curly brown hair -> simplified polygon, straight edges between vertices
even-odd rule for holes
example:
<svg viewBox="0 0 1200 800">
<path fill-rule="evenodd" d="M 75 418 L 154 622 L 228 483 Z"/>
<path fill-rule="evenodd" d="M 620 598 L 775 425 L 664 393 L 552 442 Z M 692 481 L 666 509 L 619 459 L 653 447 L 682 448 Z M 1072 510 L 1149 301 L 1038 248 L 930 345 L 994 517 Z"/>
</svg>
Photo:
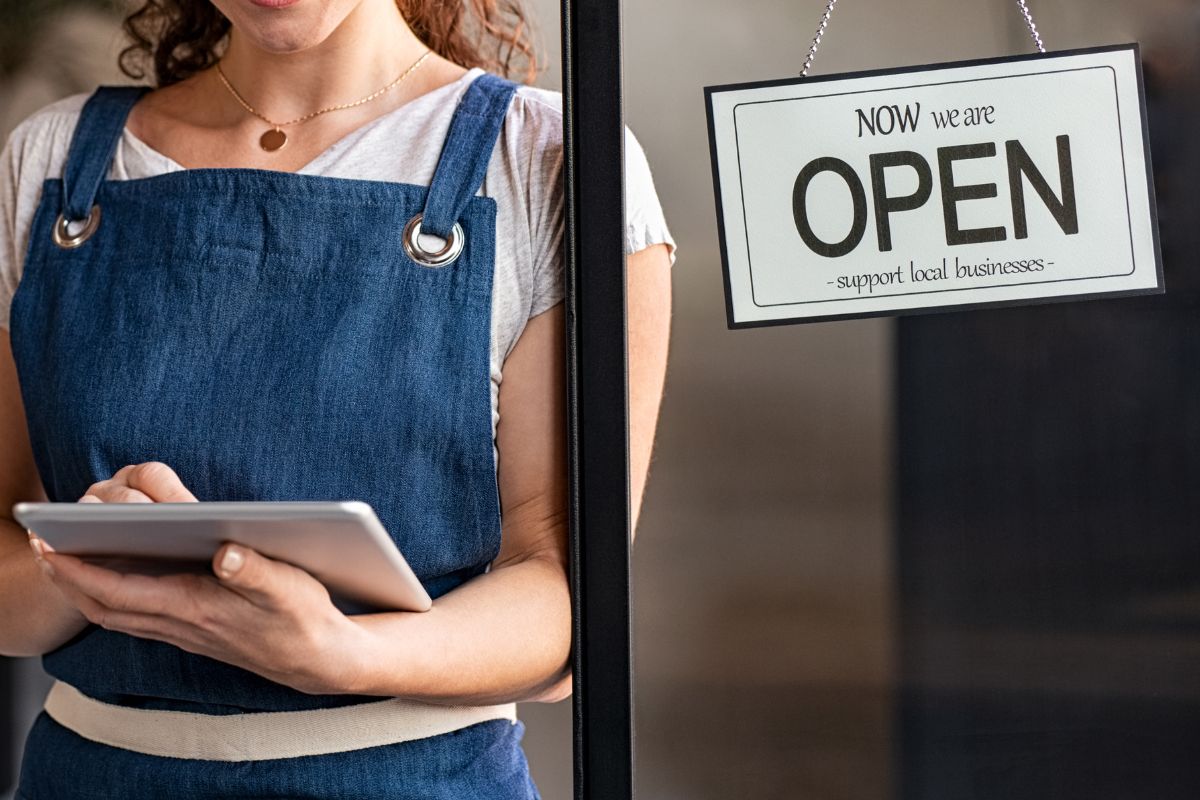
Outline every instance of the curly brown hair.
<svg viewBox="0 0 1200 800">
<path fill-rule="evenodd" d="M 436 53 L 465 67 L 478 67 L 531 84 L 540 68 L 523 0 L 396 0 L 397 5 L 415 35 Z M 137 80 L 145 79 L 148 65 L 152 67 L 157 86 L 171 85 L 213 65 L 220 56 L 218 52 L 230 29 L 230 21 L 208 0 L 148 0 L 125 18 L 123 28 L 133 42 L 120 52 L 119 66 L 126 75 Z"/>
</svg>

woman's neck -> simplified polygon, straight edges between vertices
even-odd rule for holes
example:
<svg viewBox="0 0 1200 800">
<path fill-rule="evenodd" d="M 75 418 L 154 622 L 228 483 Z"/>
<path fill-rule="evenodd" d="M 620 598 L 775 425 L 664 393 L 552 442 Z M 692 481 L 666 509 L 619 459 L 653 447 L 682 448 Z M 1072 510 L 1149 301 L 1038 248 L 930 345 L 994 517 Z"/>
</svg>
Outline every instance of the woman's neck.
<svg viewBox="0 0 1200 800">
<path fill-rule="evenodd" d="M 256 45 L 248 37 L 231 30 L 229 45 L 221 61 L 222 70 L 241 95 L 262 114 L 277 121 L 286 121 L 328 106 L 353 102 L 378 90 L 393 81 L 428 49 L 412 32 L 394 2 L 368 2 L 361 2 L 322 43 L 297 52 L 273 52 Z"/>
<path fill-rule="evenodd" d="M 281 25 L 269 32 L 234 28 L 220 65 L 230 84 L 256 111 L 273 122 L 284 123 L 331 106 L 352 103 L 388 85 L 426 52 L 426 47 L 412 32 L 392 0 L 361 0 L 328 36 L 309 46 L 297 45 L 312 34 L 312 20 L 306 19 L 303 27 L 290 31 Z M 291 171 L 299 169 L 336 142 L 367 122 L 424 94 L 461 78 L 467 68 L 432 53 L 416 72 L 392 90 L 366 104 L 314 117 L 300 125 L 286 127 L 288 142 L 285 149 L 267 152 L 259 143 L 268 125 L 240 106 L 212 67 L 152 92 L 135 105 L 126 123 L 131 132 L 153 149 L 187 168 L 247 167 Z"/>
</svg>

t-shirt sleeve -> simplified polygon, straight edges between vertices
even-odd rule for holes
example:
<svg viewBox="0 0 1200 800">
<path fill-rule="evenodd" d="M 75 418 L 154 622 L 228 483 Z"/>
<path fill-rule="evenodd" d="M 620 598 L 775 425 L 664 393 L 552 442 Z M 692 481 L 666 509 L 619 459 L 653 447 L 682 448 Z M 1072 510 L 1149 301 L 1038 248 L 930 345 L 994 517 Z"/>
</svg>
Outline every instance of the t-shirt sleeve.
<svg viewBox="0 0 1200 800">
<path fill-rule="evenodd" d="M 669 230 L 656 189 L 646 153 L 632 131 L 625 127 L 625 178 L 626 210 L 625 253 L 630 254 L 660 243 L 667 245 L 671 264 L 676 260 L 676 244 Z"/>
<path fill-rule="evenodd" d="M 565 295 L 564 278 L 564 258 L 565 198 L 563 189 L 564 173 L 564 151 L 561 110 L 543 104 L 531 148 L 534 155 L 529 172 L 529 220 L 533 258 L 532 296 L 529 317 L 535 316 L 549 309 L 562 300 Z"/>
<path fill-rule="evenodd" d="M 33 218 L 41 199 L 42 185 L 47 178 L 61 175 L 65 156 L 79 111 L 87 95 L 82 92 L 55 102 L 39 110 L 24 120 L 9 134 L 0 153 L 0 328 L 9 330 L 12 301 L 22 274 Z"/>
<path fill-rule="evenodd" d="M 565 211 L 563 180 L 563 147 L 560 120 L 555 134 L 547 131 L 539 136 L 536 152 L 540 154 L 533 178 L 543 189 L 545 201 L 531 203 L 530 229 L 534 236 L 534 268 L 533 299 L 529 316 L 540 315 L 565 297 L 564 269 L 565 261 L 564 241 Z M 660 243 L 667 244 L 671 265 L 675 262 L 676 244 L 669 230 L 656 190 L 646 154 L 632 131 L 625 126 L 625 189 L 626 199 L 625 254 L 631 254 Z"/>
<path fill-rule="evenodd" d="M 19 178 L 18 137 L 16 131 L 8 137 L 0 154 L 0 328 L 9 329 L 11 303 L 19 280 L 21 256 L 21 247 L 18 234 L 18 215 L 17 202 Z"/>
</svg>

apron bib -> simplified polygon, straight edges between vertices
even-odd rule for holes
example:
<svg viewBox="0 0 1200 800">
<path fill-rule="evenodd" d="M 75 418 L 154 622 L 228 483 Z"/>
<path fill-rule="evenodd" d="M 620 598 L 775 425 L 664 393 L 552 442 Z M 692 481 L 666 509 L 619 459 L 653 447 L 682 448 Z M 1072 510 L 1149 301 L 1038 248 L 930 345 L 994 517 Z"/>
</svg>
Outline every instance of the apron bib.
<svg viewBox="0 0 1200 800">
<path fill-rule="evenodd" d="M 87 100 L 76 128 L 62 179 L 45 181 L 21 281 L 12 303 L 10 333 L 36 464 L 50 501 L 70 502 L 126 464 L 158 459 L 170 465 L 199 500 L 361 500 L 369 502 L 432 598 L 485 571 L 500 549 L 500 510 L 491 424 L 489 353 L 496 203 L 477 194 L 517 84 L 484 73 L 470 84 L 453 117 L 430 187 L 249 169 L 195 169 L 121 182 L 105 179 L 127 115 L 146 87 L 101 87 Z M 376 696 L 306 694 L 231 665 L 168 644 L 92 626 L 42 658 L 47 672 L 91 697 L 118 705 L 218 714 L 327 708 L 379 700 Z M 481 743 L 508 748 L 492 767 L 513 772 L 522 725 L 495 719 L 472 728 L 495 732 Z M 393 781 L 419 790 L 434 772 L 404 759 Z M 454 733 L 362 751 L 456 747 Z M 423 251 L 420 232 L 446 241 L 441 253 Z M 107 747 L 108 757 L 176 762 Z M 76 243 L 62 219 L 89 220 Z M 354 754 L 315 757 L 327 766 Z M 31 744 L 25 759 L 47 758 Z M 512 786 L 532 787 L 525 773 Z"/>
</svg>

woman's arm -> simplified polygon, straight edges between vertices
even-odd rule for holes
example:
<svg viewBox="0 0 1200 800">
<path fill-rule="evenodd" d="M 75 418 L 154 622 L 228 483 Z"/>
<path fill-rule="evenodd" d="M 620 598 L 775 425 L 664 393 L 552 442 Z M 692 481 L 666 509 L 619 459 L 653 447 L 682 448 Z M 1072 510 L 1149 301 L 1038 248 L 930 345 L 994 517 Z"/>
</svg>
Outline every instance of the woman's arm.
<svg viewBox="0 0 1200 800">
<path fill-rule="evenodd" d="M 12 506 L 19 501 L 40 501 L 46 498 L 32 455 L 25 414 L 7 330 L 0 329 L 0 442 L 5 443 L 0 449 L 0 621 L 0 655 L 17 656 L 35 656 L 56 648 L 86 626 L 87 621 L 75 606 L 69 603 L 37 566 L 28 544 L 26 531 L 11 516 Z"/>
<path fill-rule="evenodd" d="M 370 646 L 353 690 L 370 694 L 403 695 L 427 700 L 470 704 L 522 700 L 559 681 L 569 669 L 570 633 L 570 600 L 567 569 L 567 493 L 564 316 L 562 303 L 530 319 L 505 363 L 499 398 L 500 421 L 497 428 L 498 472 L 503 523 L 501 548 L 489 571 L 436 599 L 431 612 L 369 614 L 352 617 L 369 635 Z"/>
<path fill-rule="evenodd" d="M 672 304 L 670 255 L 666 244 L 656 244 L 627 257 L 627 330 L 629 401 L 631 502 L 632 511 L 631 538 L 636 535 L 638 520 L 652 454 L 666 374 Z M 573 685 L 572 675 L 568 672 L 544 690 L 525 698 L 531 702 L 557 702 L 570 697 Z"/>
<path fill-rule="evenodd" d="M 657 244 L 627 256 L 627 327 L 630 467 L 632 515 L 631 536 L 635 536 L 650 465 L 666 375 L 672 304 L 671 265 L 667 244 Z"/>
</svg>

